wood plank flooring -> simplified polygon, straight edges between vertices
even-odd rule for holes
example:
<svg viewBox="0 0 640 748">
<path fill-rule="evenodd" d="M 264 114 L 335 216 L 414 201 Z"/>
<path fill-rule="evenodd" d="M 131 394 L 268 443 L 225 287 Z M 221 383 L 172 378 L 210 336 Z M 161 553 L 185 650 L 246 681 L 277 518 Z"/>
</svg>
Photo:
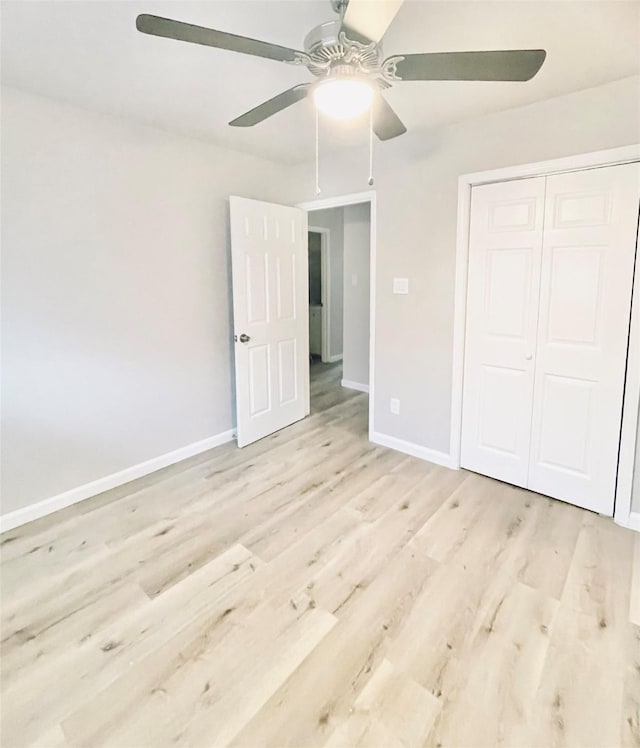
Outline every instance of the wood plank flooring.
<svg viewBox="0 0 640 748">
<path fill-rule="evenodd" d="M 339 388 L 340 366 L 313 365 L 311 417 L 243 450 L 226 445 L 2 535 L 1 745 L 6 748 L 191 746 L 195 747 L 330 746 L 472 748 L 487 746 L 613 748 L 640 745 L 640 543 L 633 533 L 589 512 L 464 471 L 450 471 L 367 442 L 367 396 Z"/>
</svg>

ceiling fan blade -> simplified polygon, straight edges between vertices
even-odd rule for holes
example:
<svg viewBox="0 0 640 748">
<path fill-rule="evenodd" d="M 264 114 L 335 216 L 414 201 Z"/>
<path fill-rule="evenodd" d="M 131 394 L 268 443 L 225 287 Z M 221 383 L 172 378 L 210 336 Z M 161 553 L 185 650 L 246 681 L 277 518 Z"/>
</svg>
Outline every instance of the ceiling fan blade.
<svg viewBox="0 0 640 748">
<path fill-rule="evenodd" d="M 344 26 L 362 36 L 376 43 L 380 41 L 405 0 L 349 0 L 343 20 Z"/>
<path fill-rule="evenodd" d="M 546 51 L 541 49 L 532 50 L 480 51 L 410 54 L 401 56 L 395 67 L 396 74 L 402 81 L 417 80 L 506 81 L 529 81 L 538 71 L 546 58 Z"/>
<path fill-rule="evenodd" d="M 231 121 L 229 125 L 236 127 L 249 127 L 257 124 L 288 107 L 305 98 L 307 95 L 311 84 L 302 84 L 285 91 L 266 101 Z"/>
<path fill-rule="evenodd" d="M 380 140 L 389 140 L 405 133 L 407 129 L 385 98 L 378 92 L 375 96 L 373 104 L 373 128 L 375 133 Z"/>
<path fill-rule="evenodd" d="M 136 27 L 142 33 L 219 48 L 275 60 L 289 62 L 295 61 L 298 52 L 293 49 L 246 37 L 203 27 L 148 14 L 140 14 L 136 20 Z"/>
</svg>

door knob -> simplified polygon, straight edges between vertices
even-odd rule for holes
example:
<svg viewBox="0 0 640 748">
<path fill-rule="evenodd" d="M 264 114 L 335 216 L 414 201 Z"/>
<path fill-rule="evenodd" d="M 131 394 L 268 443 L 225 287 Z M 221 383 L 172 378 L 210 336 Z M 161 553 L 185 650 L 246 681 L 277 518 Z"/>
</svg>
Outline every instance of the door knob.
<svg viewBox="0 0 640 748">
<path fill-rule="evenodd" d="M 249 342 L 250 338 L 251 337 L 247 335 L 243 333 L 244 334 L 241 334 L 239 338 L 240 342 L 245 343 Z"/>
<path fill-rule="evenodd" d="M 533 356 L 534 355 L 530 353 L 525 355 L 525 359 L 529 361 L 530 360 L 532 360 Z"/>
</svg>

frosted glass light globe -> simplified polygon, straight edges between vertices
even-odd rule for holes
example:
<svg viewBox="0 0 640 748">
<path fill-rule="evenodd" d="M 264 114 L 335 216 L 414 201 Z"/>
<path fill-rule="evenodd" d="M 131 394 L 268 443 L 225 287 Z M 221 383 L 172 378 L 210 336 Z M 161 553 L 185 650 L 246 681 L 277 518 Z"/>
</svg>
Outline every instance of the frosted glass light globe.
<svg viewBox="0 0 640 748">
<path fill-rule="evenodd" d="M 367 81 L 350 78 L 334 78 L 321 81 L 316 84 L 313 90 L 313 100 L 318 111 L 336 119 L 345 120 L 355 118 L 371 108 L 373 97 L 373 88 Z"/>
</svg>

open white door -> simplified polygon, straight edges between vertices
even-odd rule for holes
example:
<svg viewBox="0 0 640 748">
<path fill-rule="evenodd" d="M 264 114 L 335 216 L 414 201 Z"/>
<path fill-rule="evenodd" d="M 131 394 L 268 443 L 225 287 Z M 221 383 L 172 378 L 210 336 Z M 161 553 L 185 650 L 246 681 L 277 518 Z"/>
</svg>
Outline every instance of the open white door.
<svg viewBox="0 0 640 748">
<path fill-rule="evenodd" d="M 236 385 L 237 435 L 238 446 L 243 447 L 304 417 L 309 413 L 308 296 L 307 213 L 301 209 L 231 196 L 230 201 Z"/>
</svg>

